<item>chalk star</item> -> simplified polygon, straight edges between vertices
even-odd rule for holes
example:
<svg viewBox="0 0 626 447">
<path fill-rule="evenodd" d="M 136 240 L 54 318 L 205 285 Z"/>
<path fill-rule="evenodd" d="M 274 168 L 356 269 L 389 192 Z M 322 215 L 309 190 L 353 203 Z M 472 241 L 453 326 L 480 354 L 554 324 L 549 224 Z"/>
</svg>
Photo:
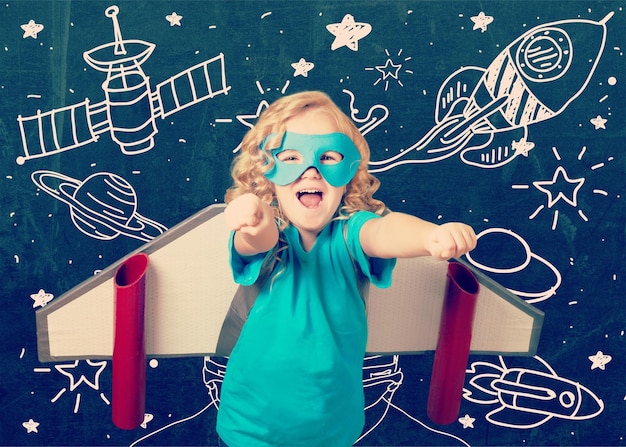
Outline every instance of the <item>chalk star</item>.
<svg viewBox="0 0 626 447">
<path fill-rule="evenodd" d="M 375 66 L 375 69 L 383 75 L 382 79 L 384 80 L 390 76 L 397 80 L 399 75 L 398 73 L 403 64 L 394 64 L 391 59 L 387 59 L 385 65 L 381 66 Z"/>
<path fill-rule="evenodd" d="M 149 413 L 144 413 L 144 417 L 143 421 L 140 425 L 141 427 L 145 429 L 147 428 L 147 424 L 152 421 L 154 417 L 153 414 Z"/>
<path fill-rule="evenodd" d="M 63 375 L 69 378 L 70 382 L 70 391 L 74 391 L 82 382 L 95 390 L 99 390 L 99 377 L 107 365 L 107 361 L 96 362 L 91 360 L 84 361 L 91 367 L 89 372 L 93 374 L 93 379 L 91 380 L 87 378 L 84 374 L 80 374 L 78 381 L 75 377 L 73 372 L 79 365 L 80 360 L 76 360 L 73 364 L 55 365 L 55 368 Z"/>
<path fill-rule="evenodd" d="M 490 16 L 485 15 L 485 13 L 481 11 L 477 16 L 472 16 L 471 19 L 474 23 L 473 30 L 480 29 L 484 33 L 487 29 L 488 25 L 493 22 L 494 18 Z"/>
<path fill-rule="evenodd" d="M 261 100 L 254 114 L 247 114 L 237 115 L 236 117 L 239 122 L 250 129 L 254 127 L 255 123 L 249 121 L 252 120 L 257 120 L 265 108 L 269 107 L 269 103 L 265 100 Z"/>
<path fill-rule="evenodd" d="M 522 155 L 528 157 L 529 152 L 535 147 L 535 143 L 527 141 L 525 136 L 518 141 L 512 141 L 511 145 L 513 150 L 514 150 L 516 155 Z"/>
<path fill-rule="evenodd" d="M 598 368 L 605 371 L 606 364 L 612 361 L 612 356 L 608 355 L 605 355 L 602 351 L 598 351 L 595 355 L 587 357 L 592 363 L 591 370 Z"/>
<path fill-rule="evenodd" d="M 28 420 L 30 421 L 23 422 L 22 425 L 27 431 L 27 433 L 38 433 L 38 427 L 40 424 L 39 422 L 35 422 L 32 418 Z"/>
<path fill-rule="evenodd" d="M 269 104 L 266 100 L 262 100 L 259 104 L 255 113 L 253 114 L 244 114 L 236 116 L 237 120 L 246 127 L 250 129 L 254 127 L 255 123 L 251 121 L 256 121 L 259 117 L 265 108 L 269 107 Z M 237 153 L 241 148 L 241 143 L 239 143 L 237 147 L 233 150 L 233 153 Z"/>
<path fill-rule="evenodd" d="M 47 293 L 42 289 L 40 289 L 38 293 L 30 295 L 31 299 L 35 300 L 34 301 L 33 304 L 33 308 L 38 307 L 38 306 L 43 307 L 54 298 L 54 294 Z"/>
<path fill-rule="evenodd" d="M 534 187 L 547 194 L 548 198 L 548 208 L 550 208 L 556 204 L 560 199 L 562 199 L 573 207 L 577 207 L 577 194 L 579 190 L 585 182 L 585 178 L 570 179 L 563 167 L 558 167 L 555 171 L 552 180 L 540 181 L 533 182 Z M 563 191 L 564 187 L 570 189 L 570 195 L 568 198 Z M 555 193 L 557 194 L 553 195 L 553 188 Z"/>
<path fill-rule="evenodd" d="M 595 129 L 595 130 L 602 129 L 606 129 L 605 125 L 607 121 L 607 119 L 603 118 L 599 115 L 597 115 L 597 117 L 590 119 L 590 122 L 594 125 Z"/>
<path fill-rule="evenodd" d="M 166 16 L 166 20 L 170 23 L 170 26 L 181 26 L 181 19 L 184 17 L 179 15 L 175 12 L 172 12 L 172 14 Z"/>
<path fill-rule="evenodd" d="M 463 417 L 458 419 L 458 423 L 459 422 L 463 425 L 463 429 L 472 428 L 473 430 L 474 426 L 473 423 L 474 423 L 476 419 L 471 417 L 467 414 Z"/>
<path fill-rule="evenodd" d="M 331 50 L 335 50 L 343 46 L 347 47 L 353 51 L 358 51 L 358 41 L 366 36 L 371 32 L 372 28 L 370 24 L 361 22 L 355 22 L 354 17 L 347 13 L 343 18 L 341 23 L 328 24 L 326 27 L 329 32 L 336 37 L 331 45 Z"/>
<path fill-rule="evenodd" d="M 305 77 L 308 77 L 308 72 L 314 68 L 314 64 L 310 62 L 308 62 L 303 58 L 301 58 L 298 62 L 294 63 L 291 64 L 292 68 L 294 68 L 294 77 L 301 75 Z"/>
<path fill-rule="evenodd" d="M 44 29 L 44 25 L 36 23 L 32 19 L 26 24 L 21 25 L 21 27 L 24 31 L 23 38 L 25 39 L 29 37 L 36 39 L 38 38 L 37 34 Z"/>
</svg>

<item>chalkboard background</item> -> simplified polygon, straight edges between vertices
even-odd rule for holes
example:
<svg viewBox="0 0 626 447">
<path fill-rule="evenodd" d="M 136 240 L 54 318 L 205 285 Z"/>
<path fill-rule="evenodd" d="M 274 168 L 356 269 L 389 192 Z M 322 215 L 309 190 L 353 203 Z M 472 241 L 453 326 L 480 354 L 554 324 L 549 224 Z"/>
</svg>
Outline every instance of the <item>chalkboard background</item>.
<svg viewBox="0 0 626 447">
<path fill-rule="evenodd" d="M 372 162 L 383 162 L 412 147 L 444 118 L 439 90 L 455 72 L 470 85 L 493 64 L 503 66 L 499 54 L 511 54 L 533 88 L 508 92 L 514 103 L 536 95 L 538 103 L 559 111 L 551 118 L 473 138 L 464 147 L 448 145 L 440 159 L 416 147 L 398 159 L 419 162 L 371 164 L 382 183 L 378 196 L 393 210 L 408 212 L 436 222 L 462 220 L 482 234 L 472 262 L 490 276 L 545 312 L 544 328 L 536 357 L 470 357 L 475 367 L 467 374 L 468 397 L 463 400 L 458 422 L 441 428 L 425 416 L 433 354 L 368 359 L 382 379 L 366 393 L 371 402 L 383 396 L 368 412 L 368 433 L 358 445 L 625 445 L 626 375 L 624 262 L 626 145 L 625 69 L 626 25 L 623 1 L 366 1 L 353 2 L 191 1 L 8 1 L 0 5 L 0 191 L 1 317 L 0 444 L 11 445 L 215 445 L 215 372 L 223 360 L 205 358 L 149 359 L 145 426 L 128 432 L 115 428 L 110 419 L 111 362 L 93 361 L 40 363 L 37 357 L 35 311 L 163 231 L 211 204 L 221 202 L 230 181 L 229 167 L 241 139 L 264 105 L 282 96 L 304 90 L 325 90 L 363 128 L 372 150 Z M 152 97 L 169 103 L 169 115 L 136 102 L 132 113 L 111 106 L 102 83 L 115 75 L 115 64 L 94 69 L 82 54 L 115 41 L 114 20 L 104 12 L 116 5 L 120 34 L 130 51 L 154 43 L 154 51 L 139 65 Z M 148 236 L 111 217 L 103 227 L 73 192 L 92 189 L 104 176 L 122 183 L 132 199 L 124 218 L 150 222 Z M 213 96 L 195 100 L 178 74 L 209 60 Z M 495 387 L 515 376 L 520 386 L 538 386 L 553 397 L 544 401 L 535 395 L 513 402 Z M 540 24 L 547 28 L 533 36 L 549 49 L 541 54 L 518 51 L 521 36 Z M 157 84 L 177 82 L 181 110 L 172 105 L 172 90 Z M 63 195 L 57 190 L 61 180 L 71 186 Z M 124 102 L 130 86 L 117 86 Z M 471 144 L 485 147 L 461 154 Z M 151 133 L 154 146 L 140 140 Z"/>
</svg>

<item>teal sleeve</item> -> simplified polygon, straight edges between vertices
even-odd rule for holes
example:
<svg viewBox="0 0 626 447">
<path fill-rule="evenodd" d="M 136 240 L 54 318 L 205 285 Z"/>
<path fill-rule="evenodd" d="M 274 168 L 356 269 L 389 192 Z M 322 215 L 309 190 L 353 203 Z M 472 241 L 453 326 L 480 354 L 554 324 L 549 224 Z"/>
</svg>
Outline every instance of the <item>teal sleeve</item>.
<svg viewBox="0 0 626 447">
<path fill-rule="evenodd" d="M 363 273 L 370 281 L 374 285 L 381 288 L 386 288 L 390 286 L 392 281 L 392 273 L 396 263 L 396 258 L 387 259 L 368 257 L 363 251 L 359 240 L 360 231 L 364 223 L 375 218 L 381 217 L 369 211 L 359 211 L 351 216 L 348 221 L 347 238 L 347 244 L 353 258 L 361 269 Z"/>
<path fill-rule="evenodd" d="M 257 255 L 247 257 L 239 254 L 234 247 L 234 238 L 235 232 L 233 231 L 230 236 L 229 241 L 230 264 L 233 275 L 234 281 L 239 284 L 246 286 L 252 285 L 258 279 L 262 265 L 269 253 L 269 252 L 257 254 Z"/>
</svg>

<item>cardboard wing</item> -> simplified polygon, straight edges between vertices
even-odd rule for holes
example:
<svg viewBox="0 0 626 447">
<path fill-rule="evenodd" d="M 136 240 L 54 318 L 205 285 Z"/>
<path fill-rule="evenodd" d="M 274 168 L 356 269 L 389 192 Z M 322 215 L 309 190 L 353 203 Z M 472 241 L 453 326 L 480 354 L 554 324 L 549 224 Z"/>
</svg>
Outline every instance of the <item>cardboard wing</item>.
<svg viewBox="0 0 626 447">
<path fill-rule="evenodd" d="M 154 357 L 175 357 L 212 355 L 216 353 L 225 318 L 239 287 L 233 280 L 229 265 L 228 240 L 229 232 L 222 215 L 225 204 L 216 204 L 202 210 L 130 254 L 147 253 L 150 259 L 146 281 L 145 338 L 147 355 Z M 416 353 L 435 350 L 445 289 L 447 263 L 428 258 L 398 259 L 392 286 L 388 289 L 370 288 L 367 309 L 369 331 L 368 352 L 381 354 Z M 76 359 L 107 359 L 112 357 L 114 340 L 114 273 L 125 257 L 57 298 L 36 312 L 39 360 L 43 362 Z M 543 313 L 511 293 L 481 273 L 473 270 L 481 284 L 476 311 L 471 349 L 474 353 L 517 355 L 533 355 L 536 351 L 543 320 Z"/>
</svg>

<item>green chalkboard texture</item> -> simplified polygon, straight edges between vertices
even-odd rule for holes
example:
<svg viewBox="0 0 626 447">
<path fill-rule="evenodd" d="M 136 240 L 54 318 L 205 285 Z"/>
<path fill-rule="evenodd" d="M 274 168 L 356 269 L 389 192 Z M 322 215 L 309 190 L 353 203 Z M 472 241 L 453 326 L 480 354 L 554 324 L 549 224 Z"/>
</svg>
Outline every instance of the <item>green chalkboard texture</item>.
<svg viewBox="0 0 626 447">
<path fill-rule="evenodd" d="M 36 312 L 76 286 L 209 205 L 221 203 L 230 181 L 230 166 L 241 139 L 267 105 L 282 96 L 305 90 L 325 90 L 352 119 L 371 145 L 370 169 L 383 183 L 377 195 L 390 209 L 412 213 L 434 222 L 465 221 L 479 233 L 478 247 L 465 261 L 546 314 L 536 357 L 470 355 L 459 420 L 445 427 L 436 425 L 425 415 L 433 354 L 366 357 L 363 370 L 367 407 L 365 432 L 356 445 L 387 446 L 450 445 L 626 445 L 626 315 L 625 296 L 626 160 L 626 4 L 622 1 L 175 1 L 8 1 L 0 4 L 0 118 L 0 359 L 0 445 L 216 445 L 215 420 L 226 358 L 148 358 L 146 418 L 141 428 L 124 432 L 111 422 L 111 363 L 103 359 L 41 363 L 37 356 Z"/>
</svg>

